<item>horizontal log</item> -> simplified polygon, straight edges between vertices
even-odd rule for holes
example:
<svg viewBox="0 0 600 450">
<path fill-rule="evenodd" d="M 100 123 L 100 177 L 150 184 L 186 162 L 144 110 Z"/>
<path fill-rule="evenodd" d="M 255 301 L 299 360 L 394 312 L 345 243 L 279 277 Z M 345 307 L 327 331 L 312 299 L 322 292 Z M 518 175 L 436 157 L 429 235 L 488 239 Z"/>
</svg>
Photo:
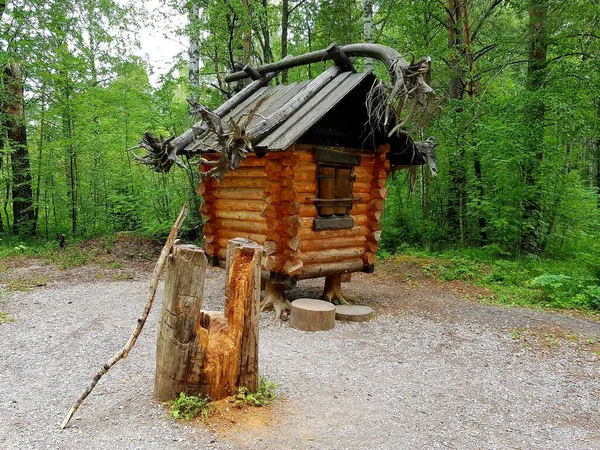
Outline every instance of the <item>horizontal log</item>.
<svg viewBox="0 0 600 450">
<path fill-rule="evenodd" d="M 300 208 L 300 204 L 297 202 L 282 202 L 280 205 L 280 209 L 283 215 L 297 215 L 299 212 Z"/>
<path fill-rule="evenodd" d="M 266 268 L 267 270 L 276 271 L 282 271 L 282 269 L 285 263 L 286 259 L 284 255 L 278 254 L 276 255 L 271 255 L 266 258 Z"/>
<path fill-rule="evenodd" d="M 367 251 L 363 245 L 359 247 L 337 248 L 332 248 L 325 250 L 321 250 L 299 253 L 299 257 L 304 264 L 313 264 L 319 262 L 327 262 L 347 260 L 362 256 Z"/>
<path fill-rule="evenodd" d="M 381 188 L 379 189 L 373 189 L 371 193 L 371 198 L 374 199 L 383 199 L 387 198 L 388 192 L 387 188 Z"/>
<path fill-rule="evenodd" d="M 352 189 L 353 193 L 370 193 L 373 191 L 373 187 L 371 186 L 370 179 L 369 182 L 355 182 L 353 185 Z"/>
<path fill-rule="evenodd" d="M 349 261 L 313 264 L 309 265 L 305 264 L 303 268 L 297 276 L 300 279 L 317 278 L 331 275 L 355 272 L 359 272 L 363 270 L 364 263 L 361 258 Z"/>
<path fill-rule="evenodd" d="M 265 206 L 265 200 L 225 200 L 219 199 L 208 205 L 209 209 L 211 205 L 214 205 L 214 208 L 222 210 L 241 210 L 246 211 L 261 212 Z"/>
<path fill-rule="evenodd" d="M 256 157 L 251 154 L 249 154 L 247 158 L 243 160 L 237 168 L 236 170 L 241 168 L 254 167 L 264 167 L 266 164 L 268 160 L 268 156 L 261 158 Z"/>
<path fill-rule="evenodd" d="M 231 170 L 227 171 L 223 179 L 219 183 L 227 179 L 236 178 L 266 178 L 266 173 L 264 167 L 250 167 L 238 166 L 235 170 Z"/>
<path fill-rule="evenodd" d="M 295 237 L 287 239 L 286 243 L 286 247 L 294 252 L 298 251 L 300 248 L 301 243 L 301 239 L 298 237 Z"/>
<path fill-rule="evenodd" d="M 270 219 L 274 219 L 278 216 L 278 211 L 276 205 L 272 204 L 265 204 L 264 208 L 263 209 L 260 214 L 262 218 Z"/>
<path fill-rule="evenodd" d="M 297 258 L 293 258 L 295 259 L 287 259 L 283 267 L 283 272 L 291 276 L 293 276 L 299 273 L 302 269 L 304 265 L 302 261 Z"/>
<path fill-rule="evenodd" d="M 363 245 L 367 242 L 367 237 L 363 235 L 364 236 L 340 237 L 336 237 L 325 239 L 318 239 L 302 240 L 300 246 L 300 251 L 304 252 L 308 252 L 320 250 L 325 250 L 334 248 L 357 247 Z"/>
<path fill-rule="evenodd" d="M 226 199 L 249 200 L 263 200 L 263 189 L 257 188 L 217 188 L 212 191 L 212 193 L 216 199 Z"/>
<path fill-rule="evenodd" d="M 218 229 L 219 233 L 226 230 L 233 231 L 244 231 L 252 233 L 258 233 L 262 234 L 267 232 L 268 228 L 265 221 L 261 222 L 246 222 L 241 220 L 225 219 L 217 219 L 215 223 Z"/>
<path fill-rule="evenodd" d="M 368 214 L 370 210 L 370 205 L 366 203 L 354 203 L 350 212 L 351 216 Z"/>
<path fill-rule="evenodd" d="M 371 186 L 377 189 L 378 188 L 382 188 L 386 187 L 387 181 L 385 178 L 381 178 L 377 179 L 373 179 L 371 183 Z"/>
<path fill-rule="evenodd" d="M 372 252 L 366 252 L 363 257 L 363 261 L 365 264 L 366 265 L 370 265 L 375 264 L 376 260 L 376 253 Z"/>
<path fill-rule="evenodd" d="M 264 251 L 267 256 L 277 253 L 279 249 L 277 242 L 270 240 L 269 240 L 264 243 Z"/>
<path fill-rule="evenodd" d="M 354 221 L 354 226 L 361 226 L 369 224 L 370 220 L 368 216 L 363 214 L 359 214 L 355 215 L 350 215 Z M 308 228 L 309 229 L 314 230 L 314 224 L 315 218 L 308 217 L 300 218 L 300 227 L 304 229 Z"/>
<path fill-rule="evenodd" d="M 256 233 L 252 233 L 237 231 L 224 230 L 220 230 L 219 235 L 220 238 L 225 238 L 228 240 L 233 239 L 239 237 L 248 239 L 256 242 L 263 245 L 266 239 L 265 234 Z"/>
<path fill-rule="evenodd" d="M 317 191 L 317 184 L 316 177 L 311 180 L 301 181 L 297 181 L 293 184 L 295 188 L 298 193 L 313 193 L 313 195 L 315 195 Z"/>
<path fill-rule="evenodd" d="M 233 177 L 226 177 L 221 180 L 218 185 L 219 188 L 260 188 L 264 189 L 267 183 L 267 178 L 263 177 L 262 178 L 254 177 L 241 177 L 237 178 Z"/>
<path fill-rule="evenodd" d="M 305 227 L 299 229 L 298 237 L 300 237 L 302 241 L 306 240 L 317 239 L 327 239 L 339 237 L 366 236 L 372 231 L 368 227 L 364 226 L 355 226 L 351 229 L 335 230 L 331 230 L 315 231 L 311 228 L 303 228 Z"/>
<path fill-rule="evenodd" d="M 298 213 L 300 217 L 313 217 L 313 218 L 317 216 L 317 207 L 313 204 L 302 204 L 299 209 Z"/>
<path fill-rule="evenodd" d="M 316 180 L 316 165 L 311 167 L 303 168 L 298 168 L 295 172 L 294 181 L 298 184 L 299 182 L 303 182 L 312 181 Z"/>
<path fill-rule="evenodd" d="M 260 212 L 250 211 L 246 211 L 216 210 L 213 215 L 218 219 L 232 219 L 248 221 L 253 222 L 261 222 L 266 223 Z"/>
<path fill-rule="evenodd" d="M 292 202 L 296 200 L 296 192 L 293 188 L 289 187 L 283 187 L 280 193 L 280 197 L 281 201 L 285 201 Z"/>
<path fill-rule="evenodd" d="M 204 243 L 207 244 L 211 243 L 217 240 L 218 238 L 218 236 L 214 234 L 204 234 L 203 239 Z"/>
</svg>

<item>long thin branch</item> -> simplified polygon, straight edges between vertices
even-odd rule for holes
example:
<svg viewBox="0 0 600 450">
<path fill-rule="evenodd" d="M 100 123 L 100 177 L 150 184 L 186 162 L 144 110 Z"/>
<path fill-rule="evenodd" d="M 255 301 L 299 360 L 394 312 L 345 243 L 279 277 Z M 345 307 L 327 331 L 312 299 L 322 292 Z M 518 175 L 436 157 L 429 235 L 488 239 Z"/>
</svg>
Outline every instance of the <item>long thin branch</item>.
<svg viewBox="0 0 600 450">
<path fill-rule="evenodd" d="M 64 429 L 67 425 L 79 407 L 85 399 L 91 392 L 103 375 L 122 358 L 126 358 L 137 340 L 145 323 L 153 303 L 158 285 L 160 275 L 164 267 L 173 246 L 177 234 L 187 214 L 187 204 L 184 204 L 180 213 L 171 230 L 154 269 L 147 299 L 146 305 L 141 316 L 137 321 L 136 327 L 125 346 L 99 369 L 97 373 L 68 412 L 60 426 L 60 429 Z"/>
</svg>

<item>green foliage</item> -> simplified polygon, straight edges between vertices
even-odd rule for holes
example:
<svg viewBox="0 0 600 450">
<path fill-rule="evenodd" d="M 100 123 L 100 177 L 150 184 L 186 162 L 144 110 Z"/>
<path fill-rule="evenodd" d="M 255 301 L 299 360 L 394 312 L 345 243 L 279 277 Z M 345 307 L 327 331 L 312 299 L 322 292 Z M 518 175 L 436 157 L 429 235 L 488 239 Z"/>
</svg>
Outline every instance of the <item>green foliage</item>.
<svg viewBox="0 0 600 450">
<path fill-rule="evenodd" d="M 253 393 L 244 387 L 240 387 L 236 396 L 236 404 L 241 407 L 245 405 L 259 406 L 260 407 L 266 405 L 276 398 L 275 388 L 277 388 L 277 384 L 260 376 L 259 381 L 259 385 L 257 391 Z"/>
<path fill-rule="evenodd" d="M 511 305 L 572 309 L 591 312 L 600 311 L 600 275 L 598 269 L 599 258 L 577 259 L 554 259 L 531 256 L 514 258 L 495 246 L 481 247 L 435 253 L 407 248 L 403 248 L 403 253 L 412 255 L 425 275 L 445 281 L 460 280 L 470 284 L 487 288 L 491 292 L 490 301 Z"/>
<path fill-rule="evenodd" d="M 177 399 L 174 400 L 171 406 L 171 416 L 175 419 L 182 419 L 189 421 L 199 416 L 204 420 L 208 418 L 212 410 L 211 404 L 209 399 L 201 396 L 189 396 L 182 392 Z"/>
</svg>

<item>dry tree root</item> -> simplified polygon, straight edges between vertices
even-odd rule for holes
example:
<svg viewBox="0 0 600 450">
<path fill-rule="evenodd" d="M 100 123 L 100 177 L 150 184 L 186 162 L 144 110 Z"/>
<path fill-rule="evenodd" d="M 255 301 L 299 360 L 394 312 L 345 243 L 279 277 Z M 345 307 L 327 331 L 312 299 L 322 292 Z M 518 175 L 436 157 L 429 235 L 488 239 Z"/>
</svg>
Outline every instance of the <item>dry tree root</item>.
<svg viewBox="0 0 600 450">
<path fill-rule="evenodd" d="M 265 284 L 265 295 L 261 303 L 260 308 L 261 311 L 274 310 L 276 314 L 273 322 L 277 322 L 281 320 L 281 316 L 283 312 L 289 312 L 291 309 L 291 303 L 285 297 L 284 292 L 285 286 L 282 284 L 273 284 L 267 281 Z"/>
<path fill-rule="evenodd" d="M 323 294 L 321 297 L 322 300 L 325 300 L 337 305 L 341 304 L 344 305 L 350 305 L 349 301 L 357 303 L 358 299 L 352 296 L 346 295 L 343 294 L 341 285 L 342 281 L 342 277 L 341 273 L 336 275 L 332 275 L 325 278 L 325 285 Z"/>
</svg>

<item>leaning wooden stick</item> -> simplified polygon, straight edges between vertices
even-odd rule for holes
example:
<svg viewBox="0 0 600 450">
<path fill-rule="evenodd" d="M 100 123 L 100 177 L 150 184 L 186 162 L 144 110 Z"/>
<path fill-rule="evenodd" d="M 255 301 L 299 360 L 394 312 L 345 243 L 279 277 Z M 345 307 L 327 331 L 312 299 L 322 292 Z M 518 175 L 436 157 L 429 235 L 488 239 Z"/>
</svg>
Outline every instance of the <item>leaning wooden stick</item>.
<svg viewBox="0 0 600 450">
<path fill-rule="evenodd" d="M 149 313 L 153 303 L 158 285 L 160 275 L 164 267 L 173 246 L 177 234 L 187 214 L 187 204 L 184 205 L 180 213 L 171 230 L 154 269 L 148 294 L 146 305 L 134 331 L 124 347 L 101 367 L 90 383 L 70 409 L 60 426 L 60 429 L 64 429 L 67 425 L 81 404 L 90 393 L 103 375 L 120 360 L 128 356 L 129 352 L 136 342 L 141 332 Z"/>
</svg>

